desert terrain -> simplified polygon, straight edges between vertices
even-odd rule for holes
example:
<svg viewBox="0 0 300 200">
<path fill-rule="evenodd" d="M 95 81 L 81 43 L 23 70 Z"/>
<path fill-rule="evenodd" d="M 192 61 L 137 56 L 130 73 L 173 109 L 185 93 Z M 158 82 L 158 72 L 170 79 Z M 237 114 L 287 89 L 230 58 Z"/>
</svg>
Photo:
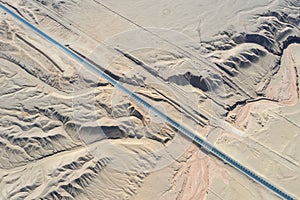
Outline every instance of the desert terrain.
<svg viewBox="0 0 300 200">
<path fill-rule="evenodd" d="M 300 2 L 296 0 L 237 0 L 212 1 L 200 0 L 152 1 L 82 0 L 1 0 L 0 4 L 48 35 L 69 51 L 92 64 L 151 106 L 147 108 L 106 79 L 89 70 L 85 65 L 66 53 L 53 42 L 46 40 L 25 24 L 13 17 L 4 10 L 0 9 L 0 155 L 0 200 L 62 199 L 75 200 L 108 200 L 113 199 L 156 200 L 240 200 L 273 200 L 283 198 L 219 158 L 153 112 L 152 107 L 195 134 L 295 199 L 300 199 L 300 111 L 299 92 L 300 70 Z"/>
</svg>

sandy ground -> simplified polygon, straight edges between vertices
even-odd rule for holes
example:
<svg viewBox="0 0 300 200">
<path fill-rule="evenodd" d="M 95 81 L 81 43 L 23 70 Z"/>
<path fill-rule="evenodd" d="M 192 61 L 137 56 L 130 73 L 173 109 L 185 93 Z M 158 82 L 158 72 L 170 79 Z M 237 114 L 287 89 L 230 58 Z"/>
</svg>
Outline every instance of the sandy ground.
<svg viewBox="0 0 300 200">
<path fill-rule="evenodd" d="M 3 0 L 6 6 L 12 9 L 36 26 L 76 53 L 92 61 L 124 85 L 146 101 L 171 117 L 179 123 L 185 125 L 235 159 L 290 194 L 300 199 L 300 166 L 299 131 L 300 127 L 299 86 L 300 56 L 299 4 L 296 0 L 282 1 L 271 0 L 257 1 L 193 1 L 138 1 L 74 0 L 70 1 L 54 0 L 49 1 Z M 1 11 L 0 25 L 0 93 L 0 199 L 191 199 L 229 199 L 281 199 L 274 194 L 195 145 L 176 130 L 123 94 L 106 81 L 89 72 L 80 64 Z"/>
</svg>

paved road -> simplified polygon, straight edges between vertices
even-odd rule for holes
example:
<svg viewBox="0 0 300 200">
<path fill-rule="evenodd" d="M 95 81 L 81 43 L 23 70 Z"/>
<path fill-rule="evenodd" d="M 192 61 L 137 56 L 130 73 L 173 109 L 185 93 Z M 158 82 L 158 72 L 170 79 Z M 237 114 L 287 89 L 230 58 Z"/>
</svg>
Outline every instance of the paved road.
<svg viewBox="0 0 300 200">
<path fill-rule="evenodd" d="M 90 70 L 108 81 L 117 88 L 154 114 L 155 114 L 171 125 L 179 130 L 185 135 L 208 151 L 213 154 L 220 159 L 229 164 L 238 170 L 254 180 L 272 191 L 283 198 L 289 200 L 293 200 L 294 198 L 279 188 L 272 184 L 267 181 L 242 165 L 210 144 L 206 141 L 198 136 L 188 129 L 182 126 L 154 107 L 126 88 L 120 84 L 115 80 L 103 72 L 98 68 L 86 60 L 67 48 L 33 25 L 9 9 L 0 1 L 0 8 L 36 33 L 54 45 L 58 47 L 62 50 L 67 54 L 82 64 Z"/>
</svg>

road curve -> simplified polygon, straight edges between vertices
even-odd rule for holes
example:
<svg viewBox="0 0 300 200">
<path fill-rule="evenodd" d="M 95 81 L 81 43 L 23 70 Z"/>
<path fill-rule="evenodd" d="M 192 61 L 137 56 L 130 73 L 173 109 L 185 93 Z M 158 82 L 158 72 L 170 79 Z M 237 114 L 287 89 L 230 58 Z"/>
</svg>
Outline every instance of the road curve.
<svg viewBox="0 0 300 200">
<path fill-rule="evenodd" d="M 163 113 L 154 107 L 120 84 L 115 80 L 106 74 L 94 65 L 88 61 L 67 48 L 63 45 L 57 41 L 52 38 L 48 35 L 14 12 L 6 7 L 2 1 L 0 1 L 0 8 L 4 11 L 29 28 L 37 34 L 60 49 L 83 65 L 96 74 L 107 80 L 109 82 L 115 87 L 123 92 L 135 101 L 146 108 L 151 112 L 155 114 L 174 127 L 181 131 L 184 135 L 188 137 L 196 143 L 226 163 L 227 163 L 249 177 L 258 183 L 264 186 L 272 191 L 281 197 L 288 200 L 294 200 L 295 198 L 285 192 L 281 189 L 256 174 L 216 148 L 206 141 L 198 136 L 194 133 L 188 129 L 179 124 Z"/>
</svg>

